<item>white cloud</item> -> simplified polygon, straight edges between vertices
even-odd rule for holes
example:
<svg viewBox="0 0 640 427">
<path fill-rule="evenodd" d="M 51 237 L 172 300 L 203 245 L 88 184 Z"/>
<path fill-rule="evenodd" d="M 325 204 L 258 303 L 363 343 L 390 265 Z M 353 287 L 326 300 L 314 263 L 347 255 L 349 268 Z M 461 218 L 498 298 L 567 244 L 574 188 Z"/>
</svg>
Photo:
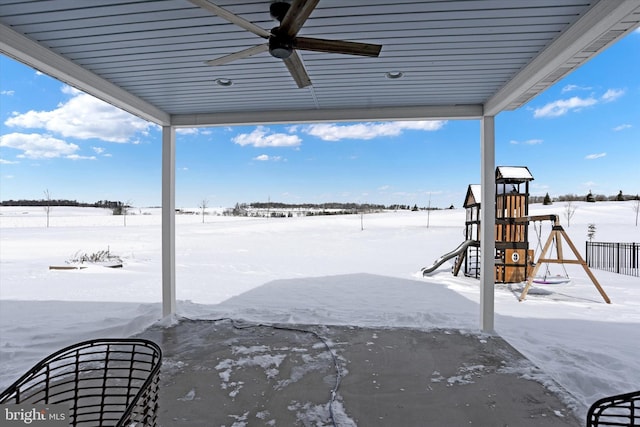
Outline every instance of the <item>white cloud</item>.
<svg viewBox="0 0 640 427">
<path fill-rule="evenodd" d="M 393 194 L 391 195 L 397 198 L 406 198 L 414 199 L 420 196 L 417 193 L 413 192 L 398 191 L 398 192 L 391 193 Z"/>
<path fill-rule="evenodd" d="M 378 191 L 386 191 L 392 188 L 391 187 L 390 185 L 389 185 L 384 185 L 382 186 L 377 188 Z"/>
<path fill-rule="evenodd" d="M 279 161 L 283 160 L 281 156 L 271 156 L 264 154 L 252 158 L 254 159 L 252 160 L 263 161 Z"/>
<path fill-rule="evenodd" d="M 233 142 L 242 146 L 250 145 L 256 147 L 295 147 L 301 145 L 302 140 L 296 135 L 292 135 L 281 133 L 274 133 L 270 131 L 270 129 L 263 126 L 259 126 L 249 134 L 239 134 L 232 139 Z"/>
<path fill-rule="evenodd" d="M 12 161 L 1 158 L 0 159 L 0 164 L 18 164 L 21 162 L 16 161 Z"/>
<path fill-rule="evenodd" d="M 198 128 L 177 128 L 176 131 L 177 134 L 188 135 L 196 135 L 200 133 Z"/>
<path fill-rule="evenodd" d="M 70 155 L 66 156 L 67 159 L 76 160 L 96 160 L 96 157 L 94 156 L 82 156 L 75 154 Z"/>
<path fill-rule="evenodd" d="M 13 96 L 15 93 L 15 91 L 13 90 L 2 90 L 0 93 L 2 95 Z"/>
<path fill-rule="evenodd" d="M 517 145 L 535 145 L 542 144 L 543 140 L 541 139 L 532 139 L 523 141 L 512 140 L 511 139 L 510 144 Z"/>
<path fill-rule="evenodd" d="M 587 98 L 583 98 L 575 96 L 568 99 L 563 99 L 554 101 L 534 110 L 534 117 L 538 118 L 543 117 L 556 117 L 564 115 L 570 112 L 577 111 L 583 108 L 595 105 L 601 102 L 612 102 L 624 95 L 626 91 L 623 89 L 609 89 L 598 99 L 593 96 Z M 562 90 L 563 93 L 575 90 L 586 90 L 590 88 L 573 85 L 567 85 Z"/>
<path fill-rule="evenodd" d="M 602 152 L 604 153 L 596 153 L 585 156 L 585 159 L 590 160 L 601 158 L 606 156 L 606 152 Z"/>
<path fill-rule="evenodd" d="M 93 146 L 95 147 L 91 147 L 94 152 L 99 155 L 103 157 L 112 157 L 112 154 L 108 153 L 107 153 L 105 149 L 101 147 L 97 147 Z"/>
<path fill-rule="evenodd" d="M 617 126 L 612 129 L 615 131 L 620 131 L 626 129 L 632 128 L 632 125 L 628 124 L 623 124 L 618 126 Z"/>
<path fill-rule="evenodd" d="M 596 99 L 592 97 L 587 98 L 574 97 L 562 100 L 558 100 L 547 104 L 540 108 L 534 110 L 534 117 L 538 118 L 541 117 L 556 117 L 561 116 L 571 111 L 578 110 L 582 108 L 594 105 L 598 102 Z"/>
<path fill-rule="evenodd" d="M 76 88 L 68 85 L 63 85 L 60 90 L 61 90 L 62 93 L 74 96 L 82 94 L 83 92 Z"/>
<path fill-rule="evenodd" d="M 547 190 L 551 187 L 548 184 L 534 183 L 531 184 L 531 188 L 532 190 L 541 191 Z"/>
<path fill-rule="evenodd" d="M 611 102 L 619 98 L 624 95 L 625 91 L 626 90 L 618 89 L 608 89 L 602 97 L 603 102 Z"/>
<path fill-rule="evenodd" d="M 75 154 L 79 147 L 75 144 L 66 142 L 48 135 L 43 135 L 34 133 L 30 134 L 18 133 L 12 133 L 0 136 L 0 147 L 4 147 L 16 149 L 23 152 L 16 157 L 33 159 L 46 158 L 50 158 L 67 157 Z"/>
<path fill-rule="evenodd" d="M 446 123 L 446 121 L 436 120 L 438 121 L 396 121 L 380 123 L 371 123 L 373 122 L 342 125 L 333 123 L 324 123 L 308 125 L 302 128 L 303 132 L 326 141 L 338 141 L 344 139 L 362 139 L 367 140 L 379 137 L 399 136 L 405 130 L 416 130 L 433 131 L 441 129 Z"/>
<path fill-rule="evenodd" d="M 94 97 L 67 86 L 63 86 L 63 92 L 72 96 L 69 100 L 58 105 L 56 109 L 49 111 L 36 111 L 32 110 L 22 114 L 16 113 L 4 122 L 6 126 L 28 129 L 42 129 L 68 138 L 87 139 L 98 139 L 111 142 L 122 143 L 130 142 L 138 133 L 146 134 L 153 125 Z"/>
<path fill-rule="evenodd" d="M 563 93 L 579 90 L 590 90 L 593 88 L 589 87 L 585 87 L 572 84 L 571 84 L 564 86 L 561 91 Z"/>
</svg>

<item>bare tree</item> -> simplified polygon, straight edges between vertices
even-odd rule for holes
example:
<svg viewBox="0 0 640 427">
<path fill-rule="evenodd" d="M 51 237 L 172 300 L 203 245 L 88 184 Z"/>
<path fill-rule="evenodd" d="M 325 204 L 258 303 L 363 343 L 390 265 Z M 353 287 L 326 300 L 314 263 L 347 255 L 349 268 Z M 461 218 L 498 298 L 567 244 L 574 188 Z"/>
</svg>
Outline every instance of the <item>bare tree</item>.
<svg viewBox="0 0 640 427">
<path fill-rule="evenodd" d="M 46 206 L 44 207 L 46 215 L 46 227 L 49 228 L 49 221 L 51 208 L 51 197 L 50 193 L 48 189 L 47 188 L 44 192 L 45 196 Z"/>
<path fill-rule="evenodd" d="M 637 228 L 638 224 L 638 219 L 640 211 L 640 198 L 636 198 L 633 203 L 632 208 L 635 213 L 635 225 Z"/>
<path fill-rule="evenodd" d="M 122 207 L 122 211 L 124 227 L 126 227 L 127 223 L 126 220 L 128 212 L 129 207 L 131 206 L 131 202 L 129 201 L 128 201 L 124 203 Z"/>
<path fill-rule="evenodd" d="M 567 221 L 567 226 L 569 229 L 570 225 L 570 221 L 574 214 L 576 209 L 577 209 L 577 206 L 573 205 L 572 201 L 567 201 L 565 205 L 564 212 L 564 216 L 566 217 Z"/>
<path fill-rule="evenodd" d="M 206 222 L 205 221 L 205 216 L 206 210 L 208 206 L 208 200 L 204 199 L 203 199 L 198 207 L 201 209 L 202 213 L 202 223 Z"/>
</svg>

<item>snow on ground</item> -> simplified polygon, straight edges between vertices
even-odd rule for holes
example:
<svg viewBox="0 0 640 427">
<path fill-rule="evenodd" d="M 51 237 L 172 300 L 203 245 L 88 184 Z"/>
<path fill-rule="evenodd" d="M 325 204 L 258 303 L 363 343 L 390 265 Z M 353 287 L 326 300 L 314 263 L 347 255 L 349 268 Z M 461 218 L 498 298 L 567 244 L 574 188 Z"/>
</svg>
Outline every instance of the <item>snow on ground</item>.
<svg viewBox="0 0 640 427">
<path fill-rule="evenodd" d="M 194 318 L 232 317 L 264 322 L 314 323 L 382 327 L 453 328 L 476 332 L 479 327 L 479 282 L 471 278 L 451 276 L 451 264 L 445 262 L 432 277 L 422 278 L 417 272 L 463 241 L 464 209 L 432 211 L 427 225 L 427 212 L 388 212 L 363 215 L 280 218 L 242 218 L 205 215 L 177 215 L 176 220 L 177 299 L 179 315 Z M 133 209 L 126 218 L 111 215 L 110 210 L 86 208 L 51 208 L 49 229 L 43 207 L 0 207 L 0 389 L 9 385 L 38 360 L 65 345 L 94 337 L 131 335 L 158 321 L 161 315 L 161 218 L 159 209 Z M 558 383 L 581 416 L 597 397 L 640 389 L 640 360 L 637 355 L 640 338 L 640 279 L 597 270 L 592 271 L 614 303 L 606 304 L 580 266 L 571 265 L 566 268 L 572 280 L 567 284 L 534 286 L 525 302 L 517 302 L 523 284 L 496 285 L 496 331 Z M 640 242 L 640 227 L 634 226 L 633 202 L 576 203 L 570 227 L 566 227 L 565 203 L 559 202 L 551 206 L 531 205 L 531 215 L 556 213 L 573 241 L 582 253 L 589 223 L 596 224 L 595 241 Z M 80 253 L 90 254 L 106 250 L 123 258 L 124 268 L 116 269 L 94 266 L 79 270 L 50 270 L 48 266 L 60 266 Z M 542 242 L 548 237 L 552 225 L 542 222 Z M 530 248 L 537 248 L 536 234 L 530 227 Z M 565 274 L 560 266 L 551 266 L 550 274 Z"/>
</svg>

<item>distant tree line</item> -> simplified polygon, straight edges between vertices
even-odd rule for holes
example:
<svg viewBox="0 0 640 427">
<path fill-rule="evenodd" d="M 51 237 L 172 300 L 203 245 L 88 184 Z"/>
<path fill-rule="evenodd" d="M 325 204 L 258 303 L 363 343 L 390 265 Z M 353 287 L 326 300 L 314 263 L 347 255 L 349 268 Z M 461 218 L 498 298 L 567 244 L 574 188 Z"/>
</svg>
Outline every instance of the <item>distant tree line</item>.
<svg viewBox="0 0 640 427">
<path fill-rule="evenodd" d="M 236 203 L 235 206 L 224 211 L 222 215 L 229 216 L 246 216 L 279 217 L 289 217 L 303 215 L 307 216 L 357 214 L 375 212 L 380 212 L 386 210 L 406 210 L 410 211 L 433 210 L 441 209 L 436 207 L 418 207 L 416 203 L 415 205 L 395 204 L 386 206 L 382 204 L 360 203 L 349 202 L 305 203 L 293 203 L 270 202 Z M 454 209 L 453 204 L 448 209 Z"/>
<path fill-rule="evenodd" d="M 329 209 L 336 210 L 334 209 L 345 210 L 376 210 L 385 209 L 384 205 L 364 203 L 365 204 L 355 203 L 350 203 L 332 202 L 316 204 L 310 203 L 291 204 L 278 202 L 254 202 L 247 205 L 242 203 L 242 205 L 258 209 L 266 209 L 270 208 L 283 209 Z"/>
<path fill-rule="evenodd" d="M 412 206 L 408 204 L 394 204 L 390 205 L 363 203 L 357 203 L 351 202 L 347 203 L 341 202 L 332 202 L 315 204 L 311 203 L 290 204 L 278 202 L 254 202 L 249 204 L 243 203 L 237 203 L 235 207 L 262 209 L 276 208 L 277 209 L 309 209 L 320 210 L 325 209 L 347 211 L 358 211 L 356 212 L 367 211 L 394 210 L 410 210 L 414 211 L 423 210 L 437 210 L 437 207 L 418 207 L 416 203 Z"/>
<path fill-rule="evenodd" d="M 529 203 L 542 203 L 546 205 L 552 204 L 552 202 L 560 202 L 583 201 L 589 202 L 612 201 L 621 201 L 640 200 L 640 195 L 625 195 L 621 190 L 617 195 L 609 196 L 601 194 L 593 194 L 590 190 L 589 193 L 585 195 L 569 194 L 562 195 L 554 198 L 551 198 L 548 193 L 544 196 L 529 196 Z"/>
<path fill-rule="evenodd" d="M 114 210 L 122 210 L 130 207 L 123 203 L 124 202 L 116 201 L 102 200 L 92 203 L 79 202 L 75 200 L 57 199 L 26 200 L 23 199 L 19 200 L 9 200 L 0 202 L 0 206 L 54 206 L 77 207 L 89 207 L 106 208 Z"/>
<path fill-rule="evenodd" d="M 306 216 L 323 215 L 356 214 L 355 213 L 380 211 L 385 209 L 385 205 L 334 202 L 317 204 L 311 203 L 301 203 L 293 204 L 278 202 L 256 202 L 252 203 L 236 203 L 234 208 L 227 210 L 222 214 L 236 216 L 247 216 L 251 215 L 277 217 L 289 217 L 293 216 L 293 211 L 303 211 Z M 262 211 L 262 213 L 256 213 L 256 211 Z"/>
</svg>

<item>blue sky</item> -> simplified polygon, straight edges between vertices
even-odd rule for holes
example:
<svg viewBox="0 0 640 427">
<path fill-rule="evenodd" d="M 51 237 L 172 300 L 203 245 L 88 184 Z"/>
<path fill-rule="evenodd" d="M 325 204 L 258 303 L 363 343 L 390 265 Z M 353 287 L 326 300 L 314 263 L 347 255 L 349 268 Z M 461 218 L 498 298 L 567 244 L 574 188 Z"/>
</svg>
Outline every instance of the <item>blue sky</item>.
<svg viewBox="0 0 640 427">
<path fill-rule="evenodd" d="M 450 205 L 461 206 L 468 185 L 480 182 L 480 121 L 434 121 L 428 122 L 340 123 L 183 129 L 178 132 L 176 151 L 176 206 L 197 207 L 205 199 L 210 207 L 233 206 L 236 202 L 273 201 L 292 203 L 352 202 L 446 207 Z M 6 57 L 0 55 L 0 199 L 43 199 L 45 190 L 55 199 L 71 199 L 80 201 L 121 200 L 136 206 L 159 206 L 161 199 L 161 132 L 157 126 L 127 114 Z M 640 194 L 640 33 L 638 29 L 515 112 L 502 112 L 496 119 L 496 165 L 528 166 L 535 178 L 530 188 L 532 195 L 595 194 Z"/>
</svg>

